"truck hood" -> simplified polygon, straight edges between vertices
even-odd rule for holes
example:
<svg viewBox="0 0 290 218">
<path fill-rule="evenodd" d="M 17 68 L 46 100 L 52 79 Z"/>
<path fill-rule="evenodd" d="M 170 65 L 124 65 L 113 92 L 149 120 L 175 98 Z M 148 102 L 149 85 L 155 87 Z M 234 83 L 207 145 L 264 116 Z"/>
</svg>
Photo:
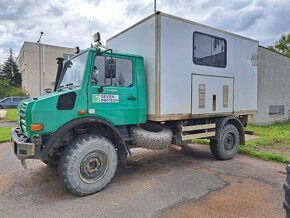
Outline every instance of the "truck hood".
<svg viewBox="0 0 290 218">
<path fill-rule="evenodd" d="M 75 114 L 73 109 L 69 110 L 61 110 L 57 109 L 58 102 L 60 95 L 65 95 L 71 93 L 78 95 L 79 89 L 74 89 L 66 88 L 56 92 L 46 94 L 36 97 L 28 99 L 21 101 L 18 109 L 19 113 L 19 125 L 27 137 L 31 137 L 36 134 L 40 133 L 44 134 L 48 134 L 56 130 L 52 128 L 52 127 L 59 123 L 59 126 L 63 125 L 63 123 L 67 122 L 66 117 L 69 119 L 73 119 Z M 29 126 L 33 123 L 40 123 L 44 125 L 44 130 L 40 132 L 32 132 Z"/>
</svg>

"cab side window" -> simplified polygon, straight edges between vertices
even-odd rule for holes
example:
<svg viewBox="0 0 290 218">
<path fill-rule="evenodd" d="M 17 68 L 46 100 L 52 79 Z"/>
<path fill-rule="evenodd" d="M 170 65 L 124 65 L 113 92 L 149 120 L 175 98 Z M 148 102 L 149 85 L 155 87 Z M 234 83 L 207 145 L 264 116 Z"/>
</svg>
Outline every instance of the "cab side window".
<svg viewBox="0 0 290 218">
<path fill-rule="evenodd" d="M 112 58 L 115 60 L 116 68 L 116 77 L 112 79 L 112 86 L 117 87 L 129 87 L 133 85 L 133 64 L 131 60 L 119 58 Z M 105 78 L 105 74 L 106 60 L 110 59 L 110 57 L 98 56 L 96 56 L 95 60 L 91 79 L 91 83 L 94 85 L 99 86 L 111 85 L 111 78 Z"/>
</svg>

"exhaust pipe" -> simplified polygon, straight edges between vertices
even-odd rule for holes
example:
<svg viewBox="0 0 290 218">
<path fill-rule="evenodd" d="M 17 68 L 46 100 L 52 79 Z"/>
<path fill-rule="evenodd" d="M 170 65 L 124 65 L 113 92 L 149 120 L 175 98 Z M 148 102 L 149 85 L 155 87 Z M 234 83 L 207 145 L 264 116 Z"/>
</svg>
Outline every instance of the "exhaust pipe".
<svg viewBox="0 0 290 218">
<path fill-rule="evenodd" d="M 65 59 L 61 57 L 57 57 L 59 58 L 56 58 L 58 66 L 57 70 L 55 83 L 54 88 L 54 93 L 57 89 L 57 88 L 59 81 L 62 71 L 63 67 L 63 63 Z"/>
</svg>

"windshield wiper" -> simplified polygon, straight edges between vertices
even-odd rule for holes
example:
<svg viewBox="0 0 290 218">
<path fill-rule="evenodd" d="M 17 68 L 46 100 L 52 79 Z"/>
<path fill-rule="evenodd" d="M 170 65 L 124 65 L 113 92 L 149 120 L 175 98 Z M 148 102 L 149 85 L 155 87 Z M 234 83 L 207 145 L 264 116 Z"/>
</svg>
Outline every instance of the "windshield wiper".
<svg viewBox="0 0 290 218">
<path fill-rule="evenodd" d="M 70 87 L 74 85 L 74 83 L 66 83 L 68 84 L 59 86 L 58 90 L 56 91 L 60 91 L 64 88 L 66 88 L 73 89 Z"/>
<path fill-rule="evenodd" d="M 71 86 L 74 86 L 74 83 L 68 83 L 64 86 L 70 88 L 71 89 L 70 85 Z"/>
</svg>

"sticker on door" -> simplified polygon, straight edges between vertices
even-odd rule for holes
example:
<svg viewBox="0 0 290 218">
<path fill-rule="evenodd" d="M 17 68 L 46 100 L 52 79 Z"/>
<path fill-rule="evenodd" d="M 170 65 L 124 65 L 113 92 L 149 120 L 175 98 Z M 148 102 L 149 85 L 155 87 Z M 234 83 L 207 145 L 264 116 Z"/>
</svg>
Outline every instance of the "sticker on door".
<svg viewBox="0 0 290 218">
<path fill-rule="evenodd" d="M 102 94 L 101 94 L 93 94 L 92 97 L 92 102 L 95 103 L 119 103 L 119 95 Z"/>
</svg>

